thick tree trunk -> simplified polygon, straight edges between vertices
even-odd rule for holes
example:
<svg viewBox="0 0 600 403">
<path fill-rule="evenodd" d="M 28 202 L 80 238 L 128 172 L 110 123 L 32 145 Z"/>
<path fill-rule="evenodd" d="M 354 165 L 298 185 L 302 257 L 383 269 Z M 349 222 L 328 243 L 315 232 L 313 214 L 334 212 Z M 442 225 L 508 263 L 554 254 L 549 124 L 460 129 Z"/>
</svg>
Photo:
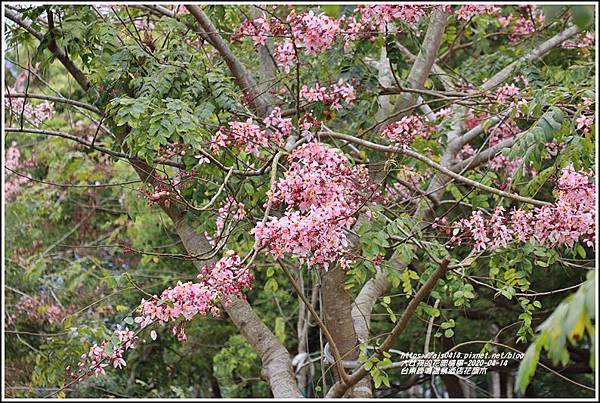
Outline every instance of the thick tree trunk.
<svg viewBox="0 0 600 403">
<path fill-rule="evenodd" d="M 297 387 L 288 351 L 284 347 L 277 338 L 264 324 L 245 300 L 238 298 L 234 298 L 231 303 L 225 305 L 224 308 L 241 333 L 254 348 L 261 358 L 263 367 L 262 372 L 263 376 L 267 379 L 274 397 L 279 398 L 298 398 L 302 397 Z"/>
<path fill-rule="evenodd" d="M 328 271 L 321 270 L 321 276 L 324 322 L 330 331 L 341 355 L 344 360 L 352 360 L 358 357 L 357 341 L 358 341 L 352 320 L 352 300 L 350 295 L 344 288 L 346 277 L 346 272 L 338 265 L 332 265 Z"/>
</svg>

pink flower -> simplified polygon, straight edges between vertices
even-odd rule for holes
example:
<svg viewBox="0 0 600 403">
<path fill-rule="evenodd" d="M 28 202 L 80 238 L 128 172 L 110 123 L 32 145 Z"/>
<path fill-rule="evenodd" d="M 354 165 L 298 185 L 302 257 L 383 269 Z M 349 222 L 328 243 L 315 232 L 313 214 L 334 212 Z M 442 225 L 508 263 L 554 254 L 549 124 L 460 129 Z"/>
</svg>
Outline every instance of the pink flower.
<svg viewBox="0 0 600 403">
<path fill-rule="evenodd" d="M 265 118 L 263 122 L 266 126 L 268 128 L 274 129 L 276 133 L 273 137 L 277 143 L 281 143 L 281 137 L 288 137 L 292 133 L 293 129 L 292 120 L 288 118 L 282 118 L 282 112 L 279 107 L 275 107 L 267 118 Z"/>
<path fill-rule="evenodd" d="M 582 130 L 583 133 L 587 133 L 590 132 L 591 127 L 594 123 L 594 119 L 590 116 L 586 116 L 582 114 L 583 115 L 579 116 L 576 120 L 577 126 L 576 126 L 578 130 Z"/>
<path fill-rule="evenodd" d="M 344 82 L 341 78 L 337 83 L 333 84 L 330 88 L 322 87 L 318 84 L 314 87 L 302 86 L 300 93 L 300 97 L 310 102 L 321 102 L 325 105 L 331 105 L 336 111 L 342 108 L 340 101 L 343 100 L 350 107 L 356 98 L 353 86 Z"/>
<path fill-rule="evenodd" d="M 497 15 L 501 9 L 493 5 L 463 5 L 458 8 L 455 13 L 457 20 L 464 20 L 466 21 L 476 16 L 484 14 Z"/>
<path fill-rule="evenodd" d="M 595 45 L 595 35 L 591 32 L 584 32 L 586 33 L 581 33 L 573 40 L 565 41 L 561 46 L 568 49 L 583 48 L 589 47 Z"/>
<path fill-rule="evenodd" d="M 126 366 L 126 363 L 124 359 L 119 357 L 114 360 L 113 363 L 114 368 L 118 368 L 120 369 L 124 366 Z"/>
<path fill-rule="evenodd" d="M 441 109 L 435 113 L 435 118 L 438 119 L 444 119 L 449 118 L 452 112 L 452 108 L 448 107 Z"/>
<path fill-rule="evenodd" d="M 284 26 L 279 19 L 272 17 L 268 20 L 265 15 L 251 20 L 244 21 L 233 35 L 234 41 L 244 36 L 251 37 L 255 45 L 263 45 L 269 37 L 285 37 L 282 43 L 276 43 L 274 50 L 274 57 L 278 64 L 287 74 L 296 60 L 295 48 L 303 50 L 305 55 L 312 56 L 326 51 L 335 45 L 338 38 L 342 38 L 345 46 L 352 40 L 363 38 L 374 39 L 377 31 L 383 32 L 387 23 L 395 21 L 401 21 L 413 24 L 426 14 L 428 7 L 419 5 L 360 5 L 355 8 L 354 15 L 340 18 L 336 20 L 323 13 L 317 13 L 312 10 L 300 13 L 292 9 L 286 18 Z"/>
<path fill-rule="evenodd" d="M 424 137 L 429 137 L 431 128 L 427 127 L 421 118 L 415 115 L 410 116 L 404 116 L 398 121 L 390 124 L 385 127 L 382 132 L 382 135 L 388 137 L 396 144 L 405 147 L 409 147 L 412 143 L 417 135 L 420 135 Z"/>
<path fill-rule="evenodd" d="M 252 231 L 258 247 L 269 246 L 268 252 L 277 259 L 287 253 L 306 259 L 309 265 L 317 264 L 327 268 L 329 263 L 342 256 L 348 244 L 344 230 L 355 222 L 354 213 L 357 213 L 363 199 L 360 191 L 367 188 L 367 176 L 364 168 L 350 166 L 346 158 L 332 149 L 318 142 L 310 142 L 293 151 L 289 158 L 290 164 L 289 170 L 283 178 L 275 182 L 268 193 L 269 200 L 275 204 L 285 203 L 288 207 L 281 218 L 274 217 L 265 223 L 259 222 Z"/>
<path fill-rule="evenodd" d="M 247 153 L 258 151 L 259 147 L 268 147 L 271 142 L 281 145 L 282 139 L 282 134 L 280 130 L 274 131 L 266 131 L 262 129 L 254 123 L 252 118 L 248 118 L 246 122 L 233 121 L 228 123 L 229 129 L 222 127 L 213 135 L 210 141 L 211 147 L 215 153 L 219 154 L 221 148 L 232 146 L 244 146 Z M 288 122 L 281 122 L 282 126 Z"/>
<path fill-rule="evenodd" d="M 196 283 L 190 282 L 183 283 L 179 282 L 174 288 L 169 287 L 161 293 L 160 298 L 156 296 L 149 301 L 143 300 L 137 310 L 142 314 L 141 323 L 158 320 L 163 322 L 174 321 L 181 317 L 188 321 L 197 315 L 205 316 L 209 312 L 214 313 L 213 307 L 222 302 L 226 302 L 230 296 L 243 296 L 243 288 L 252 289 L 253 275 L 249 269 L 241 267 L 241 259 L 232 251 L 228 251 L 222 259 L 208 266 L 202 268 L 201 273 L 197 276 L 200 281 Z"/>
<path fill-rule="evenodd" d="M 291 40 L 286 39 L 282 44 L 276 47 L 273 52 L 273 56 L 278 63 L 283 68 L 286 73 L 289 73 L 292 65 L 294 65 L 296 57 L 293 44 Z"/>
<path fill-rule="evenodd" d="M 535 242 L 552 248 L 562 246 L 572 247 L 575 243 L 580 241 L 591 247 L 595 245 L 595 236 L 596 214 L 595 209 L 596 185 L 588 179 L 595 176 L 594 172 L 575 171 L 571 165 L 563 169 L 556 186 L 557 201 L 549 206 L 538 207 L 532 210 L 514 209 L 510 212 L 510 218 L 504 215 L 504 209 L 497 208 L 489 219 L 483 218 L 481 211 L 474 211 L 470 217 L 457 221 L 454 226 L 452 242 L 461 243 L 461 234 L 472 239 L 476 251 L 503 247 L 512 241 L 525 242 Z"/>
<path fill-rule="evenodd" d="M 524 37 L 533 33 L 544 25 L 545 18 L 543 13 L 537 10 L 535 5 L 524 5 L 519 7 L 522 13 L 517 16 L 510 15 L 507 17 L 499 17 L 498 20 L 502 27 L 509 30 L 508 38 L 510 43 L 516 43 Z M 533 22 L 531 17 L 531 16 L 533 16 Z"/>
</svg>

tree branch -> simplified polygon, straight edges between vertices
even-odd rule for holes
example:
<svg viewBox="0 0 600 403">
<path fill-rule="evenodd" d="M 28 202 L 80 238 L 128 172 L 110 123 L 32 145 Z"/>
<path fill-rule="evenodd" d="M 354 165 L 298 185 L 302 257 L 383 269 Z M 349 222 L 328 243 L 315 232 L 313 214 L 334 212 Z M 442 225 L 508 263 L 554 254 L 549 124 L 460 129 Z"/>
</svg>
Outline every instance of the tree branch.
<svg viewBox="0 0 600 403">
<path fill-rule="evenodd" d="M 422 44 L 421 49 L 415 60 L 407 78 L 408 87 L 412 89 L 422 89 L 425 82 L 430 73 L 436 59 L 437 52 L 439 47 L 447 24 L 448 14 L 440 7 L 435 7 L 431 13 L 430 19 L 426 34 Z M 409 93 L 404 93 L 398 100 L 395 105 L 395 112 L 402 111 L 414 103 L 414 96 Z M 389 118 L 386 123 L 390 123 L 402 117 L 398 115 L 393 115 L 393 117 Z"/>
<path fill-rule="evenodd" d="M 374 143 L 367 140 L 357 138 L 350 135 L 329 131 L 318 132 L 321 135 L 346 140 L 353 143 L 358 144 L 371 149 L 388 153 L 395 153 L 407 155 L 420 161 L 442 173 L 461 182 L 481 190 L 517 201 L 530 204 L 540 207 L 546 205 L 550 205 L 550 203 L 534 199 L 503 191 L 480 183 L 465 177 L 453 171 L 410 149 L 391 146 L 387 146 Z"/>
<path fill-rule="evenodd" d="M 84 74 L 69 58 L 62 48 L 58 47 L 52 36 L 52 32 L 49 30 L 50 39 L 48 42 L 47 47 L 64 66 L 84 90 L 89 89 L 90 84 Z M 11 20 L 20 26 L 39 40 L 42 41 L 46 35 L 36 31 L 31 27 L 31 23 L 25 21 L 15 12 L 9 9 L 5 9 L 5 15 Z M 48 13 L 49 20 L 47 25 L 51 31 L 53 28 L 51 12 Z"/>
<path fill-rule="evenodd" d="M 3 95 L 7 98 L 27 98 L 47 100 L 55 102 L 68 104 L 76 106 L 81 108 L 86 109 L 100 115 L 104 115 L 99 109 L 92 105 L 82 102 L 65 98 L 52 96 L 41 94 L 7 93 Z"/>
<path fill-rule="evenodd" d="M 78 137 L 65 133 L 47 130 L 28 128 L 17 128 L 9 127 L 4 129 L 5 132 L 27 133 L 60 137 L 79 143 L 91 149 L 99 151 L 117 158 L 131 159 L 131 157 L 125 153 L 114 151 L 100 146 L 94 145 Z M 181 168 L 185 168 L 182 164 L 167 160 L 161 160 L 156 163 Z"/>
<path fill-rule="evenodd" d="M 211 43 L 224 59 L 235 79 L 236 83 L 253 106 L 259 116 L 266 116 L 268 112 L 268 105 L 260 91 L 255 81 L 243 65 L 231 51 L 227 44 L 218 32 L 208 17 L 198 6 L 192 5 L 186 5 L 186 7 L 195 18 L 204 30 Z"/>
<path fill-rule="evenodd" d="M 388 351 L 393 345 L 398 336 L 403 332 L 416 310 L 418 305 L 427 297 L 440 278 L 445 274 L 450 260 L 446 257 L 442 261 L 439 266 L 432 274 L 421 288 L 417 292 L 410 302 L 391 332 L 381 345 L 376 350 L 376 356 L 381 358 L 384 352 Z M 348 380 L 345 384 L 340 382 L 333 385 L 326 397 L 331 398 L 342 397 L 345 391 L 370 373 L 365 368 L 365 363 L 356 371 L 350 375 Z"/>
<path fill-rule="evenodd" d="M 535 48 L 530 52 L 507 66 L 493 76 L 481 85 L 481 90 L 485 91 L 490 90 L 499 85 L 514 74 L 522 65 L 541 57 L 547 53 L 552 49 L 579 32 L 579 28 L 577 26 L 573 26 L 556 35 Z"/>
</svg>

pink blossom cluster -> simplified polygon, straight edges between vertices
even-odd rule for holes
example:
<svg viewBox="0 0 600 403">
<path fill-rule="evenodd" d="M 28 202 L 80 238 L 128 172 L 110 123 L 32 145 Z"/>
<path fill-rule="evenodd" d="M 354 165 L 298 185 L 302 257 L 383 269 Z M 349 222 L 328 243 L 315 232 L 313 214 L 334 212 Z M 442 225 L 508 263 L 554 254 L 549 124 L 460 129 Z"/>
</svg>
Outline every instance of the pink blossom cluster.
<svg viewBox="0 0 600 403">
<path fill-rule="evenodd" d="M 321 86 L 317 83 L 313 88 L 306 85 L 303 85 L 300 90 L 300 97 L 310 102 L 321 102 L 325 105 L 330 105 L 333 109 L 338 110 L 342 108 L 341 101 L 343 100 L 347 106 L 351 106 L 353 102 L 356 98 L 354 88 L 351 84 L 346 83 L 341 79 L 328 88 L 324 86 Z"/>
<path fill-rule="evenodd" d="M 296 49 L 302 49 L 306 55 L 315 55 L 331 48 L 341 36 L 346 46 L 350 41 L 367 36 L 374 40 L 374 34 L 383 29 L 386 23 L 399 20 L 409 23 L 417 22 L 426 13 L 427 7 L 418 5 L 362 5 L 356 7 L 353 16 L 334 19 L 323 13 L 317 13 L 311 11 L 299 13 L 292 9 L 285 19 L 285 23 L 275 17 L 268 18 L 264 15 L 257 18 L 244 21 L 233 35 L 233 39 L 238 39 L 242 37 L 251 37 L 255 45 L 264 45 L 269 37 L 285 39 L 274 47 L 273 56 L 278 63 L 287 73 L 296 61 Z"/>
<path fill-rule="evenodd" d="M 470 217 L 460 220 L 455 224 L 451 241 L 460 245 L 464 237 L 469 237 L 474 243 L 474 249 L 478 251 L 503 247 L 514 241 L 523 242 L 533 242 L 550 247 L 566 246 L 571 247 L 577 242 L 582 241 L 589 247 L 595 247 L 595 230 L 596 216 L 595 209 L 596 185 L 589 179 L 595 177 L 594 171 L 575 171 L 571 165 L 564 168 L 555 188 L 556 202 L 548 206 L 538 207 L 532 210 L 518 209 L 512 209 L 507 215 L 502 207 L 497 207 L 489 218 L 485 218 L 480 211 L 474 211 Z"/>
<path fill-rule="evenodd" d="M 339 22 L 322 13 L 316 15 L 312 10 L 306 13 L 298 14 L 293 10 L 288 14 L 286 21 L 291 25 L 291 35 L 294 42 L 298 48 L 304 48 L 306 55 L 315 55 L 332 47 L 340 30 Z"/>
<path fill-rule="evenodd" d="M 521 10 L 521 14 L 516 17 L 512 15 L 505 17 L 499 17 L 498 20 L 502 27 L 510 30 L 508 37 L 509 43 L 515 43 L 522 39 L 523 37 L 531 34 L 542 27 L 545 19 L 544 15 L 541 11 L 537 10 L 535 5 L 518 6 Z"/>
<path fill-rule="evenodd" d="M 357 22 L 354 18 L 350 23 L 354 23 L 358 22 L 362 27 L 367 27 L 366 31 L 380 31 L 384 29 L 386 24 L 395 21 L 402 21 L 409 24 L 415 24 L 425 15 L 431 6 L 421 5 L 408 5 L 396 4 L 392 5 L 388 4 L 384 5 L 365 4 L 356 6 L 355 13 L 361 14 Z"/>
<path fill-rule="evenodd" d="M 24 168 L 30 167 L 35 164 L 33 159 L 22 161 L 20 160 L 21 154 L 16 142 L 14 140 L 6 150 L 5 169 L 5 181 L 4 188 L 6 200 L 12 200 L 19 191 L 23 184 L 27 183 L 29 180 L 27 177 L 18 175 L 15 173 Z"/>
<path fill-rule="evenodd" d="M 515 116 L 518 117 L 523 116 L 522 107 L 528 104 L 527 100 L 524 98 L 522 98 L 521 89 L 513 84 L 507 85 L 502 86 L 497 88 L 495 92 L 495 103 L 503 108 L 505 108 L 507 104 L 509 109 L 514 109 L 516 112 Z M 525 77 L 523 78 L 524 82 L 527 82 Z"/>
<path fill-rule="evenodd" d="M 512 182 L 514 173 L 522 164 L 522 158 L 518 157 L 511 160 L 506 155 L 498 154 L 488 162 L 487 166 L 494 171 L 504 171 L 506 178 L 505 182 L 495 183 L 503 190 Z M 513 120 L 507 120 L 499 126 L 490 137 L 489 142 L 490 146 L 496 145 L 505 139 L 516 136 L 515 135 L 521 131 Z M 530 177 L 537 176 L 537 172 L 532 166 L 523 166 L 523 174 Z"/>
<path fill-rule="evenodd" d="M 340 33 L 346 49 L 354 40 L 365 38 L 374 41 L 379 33 L 385 31 L 386 24 L 397 21 L 402 21 L 409 24 L 415 24 L 426 12 L 428 6 L 414 5 L 357 5 L 354 11 L 354 15 L 342 17 L 338 20 L 340 27 Z"/>
<path fill-rule="evenodd" d="M 66 309 L 61 306 L 54 303 L 51 299 L 46 296 L 35 296 L 31 297 L 27 296 L 22 296 L 16 303 L 13 308 L 13 314 L 7 317 L 7 326 L 11 325 L 20 317 L 24 316 L 31 322 L 41 323 L 45 322 L 51 324 L 59 323 L 68 313 Z"/>
<path fill-rule="evenodd" d="M 274 49 L 273 54 L 274 58 L 277 62 L 284 70 L 286 73 L 290 73 L 291 68 L 294 64 L 296 56 L 296 52 L 292 40 L 288 39 L 285 39 L 282 44 L 278 46 Z"/>
<path fill-rule="evenodd" d="M 452 108 L 450 107 L 444 107 L 446 108 L 442 108 L 435 112 L 435 119 L 445 119 L 449 118 L 452 114 Z"/>
<path fill-rule="evenodd" d="M 594 123 L 594 112 L 591 106 L 594 102 L 594 100 L 588 97 L 584 96 L 582 98 L 582 103 L 577 105 L 581 112 L 580 116 L 576 120 L 576 128 L 584 134 L 590 133 L 592 127 Z M 583 113 L 587 113 L 587 115 Z"/>
<path fill-rule="evenodd" d="M 576 120 L 576 126 L 577 130 L 580 130 L 583 134 L 590 133 L 592 127 L 594 123 L 594 119 L 593 116 L 587 116 L 583 114 L 581 114 Z"/>
<path fill-rule="evenodd" d="M 522 159 L 518 158 L 511 160 L 502 154 L 498 154 L 488 161 L 487 167 L 495 171 L 504 171 L 507 177 L 505 182 L 496 184 L 503 189 L 512 181 L 512 175 L 521 164 Z M 513 137 L 521 131 L 514 120 L 509 118 L 504 120 L 498 125 L 490 129 L 491 133 L 487 143 L 492 147 L 506 139 Z M 467 118 L 465 122 L 465 126 L 470 129 L 476 126 L 491 116 L 484 114 L 482 115 L 472 115 Z M 461 157 L 469 157 L 474 155 L 476 151 L 471 145 L 467 144 L 461 150 Z M 504 86 L 508 88 L 505 90 L 498 89 L 500 94 L 499 97 L 507 97 L 515 91 L 510 86 Z M 536 172 L 532 167 L 525 167 L 525 174 L 531 176 L 535 176 Z M 506 102 L 506 98 L 501 102 Z"/>
<path fill-rule="evenodd" d="M 265 119 L 267 126 L 271 126 L 276 123 L 279 130 L 265 130 L 253 122 L 253 118 L 248 118 L 246 122 L 233 121 L 228 123 L 229 128 L 221 127 L 212 137 L 210 141 L 212 150 L 218 155 L 222 147 L 239 146 L 245 146 L 245 152 L 250 153 L 258 151 L 260 147 L 268 147 L 270 141 L 280 145 L 283 140 L 283 133 L 291 133 L 291 122 L 281 118 L 281 111 L 277 109 L 272 112 L 270 116 Z"/>
<path fill-rule="evenodd" d="M 402 117 L 400 120 L 387 125 L 382 131 L 382 135 L 391 139 L 394 144 L 404 147 L 409 147 L 418 134 L 428 139 L 431 133 L 431 128 L 422 119 L 422 118 L 416 115 Z"/>
<path fill-rule="evenodd" d="M 360 192 L 367 189 L 367 173 L 363 167 L 351 167 L 346 158 L 341 154 L 319 142 L 310 142 L 293 151 L 289 158 L 290 165 L 285 177 L 275 182 L 268 194 L 269 200 L 276 205 L 284 203 L 288 206 L 282 217 L 274 217 L 264 224 L 260 222 L 253 230 L 258 247 L 269 246 L 269 251 L 276 259 L 288 253 L 307 259 L 307 263 L 321 265 L 327 269 L 329 263 L 340 257 L 347 246 L 347 239 L 343 229 L 350 227 L 356 220 L 353 216 L 360 208 L 365 199 Z"/>
<path fill-rule="evenodd" d="M 186 5 L 177 5 L 176 8 L 176 14 L 183 15 L 189 14 L 189 12 L 185 6 Z"/>
<path fill-rule="evenodd" d="M 562 43 L 561 47 L 568 49 L 584 48 L 587 47 L 595 46 L 595 37 L 594 33 L 588 31 L 584 33 L 579 34 L 575 39 L 566 41 Z"/>
<path fill-rule="evenodd" d="M 594 102 L 594 100 L 588 97 L 584 96 L 582 98 L 582 104 L 578 104 L 578 107 L 582 107 L 584 110 L 588 110 L 592 109 L 590 107 Z"/>
<path fill-rule="evenodd" d="M 253 274 L 249 269 L 243 267 L 239 256 L 232 251 L 228 251 L 223 258 L 216 262 L 203 267 L 197 277 L 200 281 L 196 283 L 188 282 L 184 284 L 180 282 L 174 287 L 169 287 L 161 293 L 160 298 L 155 295 L 149 300 L 142 299 L 140 305 L 137 309 L 141 316 L 136 317 L 134 321 L 140 326 L 140 331 L 150 325 L 158 321 L 164 322 L 177 321 L 180 317 L 188 321 L 198 314 L 205 316 L 210 312 L 213 316 L 219 315 L 218 303 L 227 304 L 233 296 L 245 298 L 243 290 L 252 288 Z M 94 344 L 87 353 L 82 354 L 77 371 L 70 372 L 70 377 L 75 381 L 82 382 L 86 376 L 105 374 L 105 368 L 112 364 L 116 369 L 127 365 L 123 357 L 126 350 L 135 349 L 138 339 L 137 334 L 127 328 L 123 329 L 118 325 L 113 335 L 119 340 L 117 344 L 111 341 L 104 340 L 100 345 Z M 182 322 L 172 326 L 172 333 L 181 341 L 188 340 Z M 153 341 L 157 338 L 156 331 L 152 330 L 149 334 Z M 71 371 L 71 367 L 66 367 L 67 371 Z"/>
<path fill-rule="evenodd" d="M 16 78 L 13 86 L 6 88 L 6 95 L 4 99 L 5 107 L 20 120 L 22 113 L 24 119 L 34 126 L 39 127 L 45 121 L 51 118 L 55 114 L 54 103 L 49 101 L 45 100 L 35 106 L 30 103 L 29 99 L 23 98 L 9 97 L 10 94 L 21 93 L 25 92 L 27 80 L 30 79 L 30 69 L 32 74 L 36 74 L 39 66 L 39 62 L 35 66 L 31 66 L 27 69 L 23 69 Z"/>
<path fill-rule="evenodd" d="M 265 45 L 269 36 L 273 35 L 273 31 L 278 31 L 282 34 L 286 31 L 279 20 L 275 18 L 267 19 L 264 15 L 257 18 L 245 20 L 237 29 L 231 37 L 232 40 L 238 40 L 243 37 L 250 37 L 255 45 Z M 275 29 L 276 26 L 279 29 Z M 272 28 L 272 24 L 273 22 L 273 29 Z"/>
<path fill-rule="evenodd" d="M 126 327 L 123 329 L 118 325 L 113 335 L 120 341 L 116 346 L 107 340 L 104 340 L 100 345 L 94 344 L 87 353 L 82 354 L 76 371 L 70 373 L 71 379 L 81 382 L 94 373 L 96 377 L 100 375 L 105 375 L 105 368 L 110 365 L 120 369 L 126 365 L 123 355 L 127 350 L 135 348 L 138 338 L 135 333 Z M 72 370 L 68 366 L 67 371 Z"/>
<path fill-rule="evenodd" d="M 520 166 L 522 162 L 522 158 L 515 158 L 511 160 L 507 157 L 501 154 L 499 154 L 489 161 L 487 165 L 489 168 L 497 172 L 500 171 L 504 171 L 506 178 L 505 184 L 498 181 L 497 185 L 503 190 L 512 182 L 512 176 Z M 529 169 L 524 171 L 531 176 L 535 176 L 537 172 L 534 170 Z"/>
<path fill-rule="evenodd" d="M 293 128 L 292 120 L 289 118 L 283 118 L 281 109 L 279 107 L 275 107 L 271 112 L 268 117 L 264 119 L 264 123 L 267 129 L 275 130 L 279 132 L 283 137 L 287 137 L 292 134 Z"/>
<path fill-rule="evenodd" d="M 155 321 L 169 322 L 178 320 L 180 317 L 188 321 L 197 315 L 205 316 L 210 312 L 214 317 L 219 315 L 218 305 L 222 303 L 226 304 L 232 296 L 244 297 L 243 290 L 252 288 L 253 274 L 248 268 L 242 267 L 240 257 L 232 251 L 228 251 L 225 256 L 216 262 L 202 268 L 197 277 L 200 281 L 195 283 L 191 282 L 182 283 L 178 282 L 175 287 L 170 287 L 163 291 L 159 297 L 155 295 L 149 300 L 142 299 L 141 304 L 138 309 L 141 315 L 135 318 L 135 322 L 140 324 L 142 329 Z M 175 326 L 173 330 L 181 341 L 185 340 L 186 336 L 182 326 Z"/>
<path fill-rule="evenodd" d="M 53 103 L 49 101 L 44 101 L 34 106 L 23 98 L 13 98 L 5 97 L 5 107 L 11 111 L 19 120 L 22 113 L 25 120 L 31 123 L 33 126 L 38 127 L 44 122 L 52 117 L 55 112 Z"/>
<path fill-rule="evenodd" d="M 274 58 L 288 73 L 296 58 L 296 48 L 301 49 L 308 55 L 313 55 L 331 48 L 335 42 L 336 38 L 340 31 L 339 22 L 322 13 L 316 14 L 312 11 L 298 14 L 295 10 L 291 10 L 285 21 L 286 25 L 282 24 L 280 20 L 274 17 L 267 19 L 264 15 L 255 19 L 245 21 L 233 35 L 234 39 L 244 36 L 250 36 L 255 45 L 264 45 L 268 37 L 284 37 L 285 41 L 274 48 Z"/>
<path fill-rule="evenodd" d="M 212 246 L 216 245 L 219 238 L 223 237 L 223 232 L 226 221 L 231 219 L 239 221 L 245 218 L 246 214 L 244 204 L 235 200 L 232 196 L 228 196 L 222 206 L 218 210 L 218 215 L 216 221 L 216 230 L 215 234 L 211 236 L 207 231 L 204 235 Z"/>
<path fill-rule="evenodd" d="M 476 16 L 483 15 L 481 14 L 499 15 L 500 9 L 493 5 L 463 5 L 455 10 L 455 15 L 457 20 L 462 20 L 467 21 Z"/>
<path fill-rule="evenodd" d="M 240 202 L 237 202 L 234 198 L 229 196 L 226 199 L 224 204 L 218 209 L 217 230 L 219 232 L 221 232 L 224 226 L 225 220 L 231 215 L 235 219 L 239 221 L 245 218 L 246 214 L 244 204 Z"/>
</svg>

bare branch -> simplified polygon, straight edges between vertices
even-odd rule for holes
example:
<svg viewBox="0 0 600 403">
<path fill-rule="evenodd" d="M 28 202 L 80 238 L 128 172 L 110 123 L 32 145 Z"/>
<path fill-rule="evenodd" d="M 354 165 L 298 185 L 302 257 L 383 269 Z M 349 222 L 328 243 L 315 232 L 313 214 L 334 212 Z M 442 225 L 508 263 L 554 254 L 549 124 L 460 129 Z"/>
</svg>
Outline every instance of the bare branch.
<svg viewBox="0 0 600 403">
<path fill-rule="evenodd" d="M 3 95 L 8 98 L 27 98 L 47 100 L 61 103 L 70 104 L 81 108 L 86 109 L 100 115 L 104 115 L 99 109 L 92 105 L 82 102 L 65 98 L 52 96 L 41 94 L 7 93 Z"/>
<path fill-rule="evenodd" d="M 524 64 L 532 61 L 541 57 L 547 53 L 552 49 L 579 32 L 579 28 L 577 26 L 573 26 L 563 31 L 546 41 L 522 57 L 507 66 L 493 76 L 481 86 L 481 90 L 486 91 L 494 88 L 509 78 Z"/>
<path fill-rule="evenodd" d="M 418 305 L 427 297 L 440 278 L 445 274 L 449 263 L 449 258 L 444 258 L 438 267 L 427 280 L 411 300 L 391 332 L 381 345 L 376 350 L 376 356 L 381 358 L 384 352 L 388 351 L 393 345 L 398 336 L 403 332 L 416 310 Z M 365 363 L 359 369 L 350 375 L 346 383 L 338 382 L 333 385 L 326 397 L 329 398 L 341 397 L 347 390 L 370 373 L 365 368 Z"/>
<path fill-rule="evenodd" d="M 517 201 L 534 205 L 540 207 L 546 205 L 550 205 L 550 203 L 525 197 L 515 194 L 503 191 L 480 183 L 465 177 L 408 148 L 401 148 L 393 146 L 387 146 L 378 144 L 349 135 L 330 131 L 319 132 L 321 135 L 336 138 L 343 139 L 363 146 L 371 149 L 388 153 L 395 153 L 407 155 L 416 159 L 452 178 L 466 184 L 484 191 L 488 192 Z"/>
<path fill-rule="evenodd" d="M 407 79 L 409 88 L 416 89 L 422 89 L 425 82 L 430 73 L 436 59 L 437 52 L 439 47 L 447 24 L 448 14 L 440 7 L 435 7 L 431 13 L 428 28 L 419 53 L 416 57 Z M 407 93 L 402 95 L 395 105 L 395 111 L 403 110 L 416 102 L 412 94 Z M 387 123 L 390 123 L 400 118 L 400 116 L 395 116 L 389 119 Z"/>
<path fill-rule="evenodd" d="M 47 47 L 64 66 L 84 90 L 87 90 L 90 86 L 89 82 L 82 71 L 73 63 L 62 48 L 58 47 L 56 43 L 49 32 L 50 38 Z M 45 35 L 34 30 L 31 26 L 31 24 L 25 21 L 14 11 L 7 9 L 5 11 L 5 15 L 28 32 L 41 41 L 44 39 Z M 54 29 L 51 23 L 51 13 L 49 13 L 49 30 Z"/>
</svg>

